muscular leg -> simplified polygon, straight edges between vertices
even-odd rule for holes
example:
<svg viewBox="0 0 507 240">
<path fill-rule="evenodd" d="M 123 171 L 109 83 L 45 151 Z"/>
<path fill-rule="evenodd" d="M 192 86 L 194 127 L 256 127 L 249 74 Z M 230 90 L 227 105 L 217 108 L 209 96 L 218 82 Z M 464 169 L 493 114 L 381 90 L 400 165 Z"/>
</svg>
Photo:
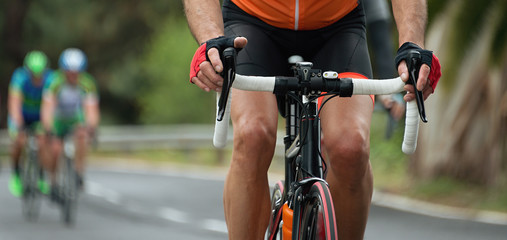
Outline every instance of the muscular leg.
<svg viewBox="0 0 507 240">
<path fill-rule="evenodd" d="M 76 170 L 81 177 L 83 175 L 84 169 L 85 159 L 87 151 L 88 134 L 85 127 L 80 127 L 76 129 L 75 134 L 75 138 L 76 156 L 75 161 Z"/>
<path fill-rule="evenodd" d="M 40 136 L 45 139 L 42 142 L 43 145 L 38 146 L 42 146 L 43 150 L 39 152 L 39 156 L 43 156 L 40 158 L 42 166 L 50 175 L 52 174 L 54 166 L 53 161 L 54 156 L 53 145 L 53 140 L 51 136 L 50 136 L 44 135 L 46 136 Z"/>
<path fill-rule="evenodd" d="M 52 139 L 50 143 L 51 148 L 49 149 L 50 153 L 50 156 L 48 157 L 47 170 L 49 171 L 50 175 L 51 182 L 52 184 L 56 183 L 56 172 L 58 168 L 58 160 L 60 157 L 62 153 L 63 149 L 63 145 L 62 140 L 56 137 L 52 137 Z"/>
<path fill-rule="evenodd" d="M 369 161 L 369 140 L 371 117 L 373 109 L 372 99 L 368 96 L 357 96 L 352 98 L 335 98 L 325 105 L 321 115 L 321 123 L 323 134 L 324 150 L 328 159 L 329 167 L 327 178 L 331 190 L 336 213 L 339 232 L 339 238 L 342 240 L 357 239 L 363 239 L 372 193 L 373 178 Z"/>
<path fill-rule="evenodd" d="M 270 207 L 270 200 L 267 173 L 274 151 L 276 140 L 276 131 L 278 115 L 275 98 L 272 93 L 256 93 L 233 90 L 232 117 L 234 129 L 234 147 L 231 165 L 226 179 L 224 193 L 224 202 L 225 216 L 229 233 L 229 239 L 238 239 L 242 240 L 253 239 L 257 240 L 263 238 L 269 221 Z"/>
<path fill-rule="evenodd" d="M 14 170 L 18 171 L 20 167 L 20 161 L 22 150 L 26 143 L 26 135 L 24 132 L 20 131 L 17 135 L 12 145 L 11 150 L 11 161 L 13 169 Z"/>
<path fill-rule="evenodd" d="M 48 137 L 44 135 L 38 135 L 37 138 L 37 143 L 39 147 L 38 150 L 38 155 L 39 163 L 45 168 L 46 165 L 50 156 L 50 151 L 48 151 L 48 146 L 47 141 L 48 143 Z"/>
</svg>

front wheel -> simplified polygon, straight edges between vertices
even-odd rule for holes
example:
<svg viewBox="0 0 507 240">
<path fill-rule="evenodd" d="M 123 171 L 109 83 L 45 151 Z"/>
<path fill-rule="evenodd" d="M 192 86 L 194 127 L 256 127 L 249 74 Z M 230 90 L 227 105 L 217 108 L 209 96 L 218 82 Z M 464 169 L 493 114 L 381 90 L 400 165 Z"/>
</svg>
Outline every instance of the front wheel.
<svg viewBox="0 0 507 240">
<path fill-rule="evenodd" d="M 280 227 L 282 217 L 282 213 L 284 185 L 284 181 L 278 181 L 274 186 L 271 199 L 271 213 L 270 222 L 266 234 L 266 239 L 271 240 L 281 239 Z"/>
<path fill-rule="evenodd" d="M 300 230 L 298 239 L 305 240 L 334 240 L 338 239 L 338 234 L 336 225 L 334 208 L 331 195 L 328 186 L 323 182 L 315 182 L 306 195 L 301 210 L 302 214 Z"/>
<path fill-rule="evenodd" d="M 76 215 L 77 201 L 78 196 L 77 187 L 76 173 L 74 169 L 73 159 L 66 156 L 62 159 L 61 172 L 60 187 L 61 185 L 60 194 L 61 203 L 62 211 L 62 219 L 66 225 L 70 226 L 74 224 Z"/>
<path fill-rule="evenodd" d="M 38 183 L 40 172 L 40 168 L 37 161 L 36 154 L 33 150 L 32 152 L 29 152 L 30 156 L 25 159 L 24 171 L 22 174 L 23 189 L 22 198 L 22 206 L 23 214 L 28 221 L 34 221 L 38 219 L 40 208 L 40 200 L 41 194 L 39 190 Z"/>
</svg>

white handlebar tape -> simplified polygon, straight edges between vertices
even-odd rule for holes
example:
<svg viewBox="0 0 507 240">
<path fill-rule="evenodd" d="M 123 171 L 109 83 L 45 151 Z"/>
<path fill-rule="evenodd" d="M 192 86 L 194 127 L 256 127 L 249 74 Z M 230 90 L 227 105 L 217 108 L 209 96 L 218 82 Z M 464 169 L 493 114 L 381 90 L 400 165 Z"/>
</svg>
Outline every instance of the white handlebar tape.
<svg viewBox="0 0 507 240">
<path fill-rule="evenodd" d="M 275 81 L 275 77 L 271 77 L 251 76 L 245 76 L 237 74 L 236 73 L 235 80 L 232 87 L 237 89 L 249 91 L 259 91 L 272 92 L 274 91 Z"/>
<path fill-rule="evenodd" d="M 413 154 L 416 150 L 418 134 L 419 124 L 419 115 L 417 107 L 417 104 L 415 100 L 411 101 L 412 102 L 407 102 L 406 115 L 405 129 L 403 142 L 402 147 L 402 151 L 406 154 Z"/>
<path fill-rule="evenodd" d="M 216 148 L 223 148 L 226 146 L 227 140 L 228 131 L 230 119 L 231 103 L 231 101 L 230 92 L 227 101 L 227 103 L 224 115 L 221 121 L 216 120 L 215 126 L 215 130 L 214 134 L 213 143 Z M 217 114 L 218 112 L 218 100 L 220 97 L 220 93 L 217 93 Z"/>
<path fill-rule="evenodd" d="M 273 92 L 275 84 L 275 77 L 267 77 L 245 76 L 237 74 L 236 73 L 235 80 L 233 83 L 233 88 L 249 91 L 260 91 Z M 214 146 L 218 148 L 222 148 L 226 146 L 229 124 L 230 120 L 231 102 L 230 92 L 228 97 L 225 112 L 222 121 L 216 121 L 215 126 L 215 131 L 213 141 Z M 220 93 L 217 93 L 217 114 L 218 112 L 218 100 L 220 97 Z"/>
<path fill-rule="evenodd" d="M 402 92 L 405 84 L 399 77 L 397 78 L 381 80 L 361 79 L 352 79 L 353 83 L 353 95 L 382 95 Z M 402 151 L 407 154 L 411 154 L 414 153 L 417 145 L 417 141 L 419 124 L 419 119 L 416 101 L 407 102 L 406 117 L 406 122 Z M 249 91 L 260 91 L 273 92 L 275 84 L 275 77 L 269 77 L 247 76 L 236 74 L 233 88 Z M 213 143 L 215 147 L 222 148 L 226 146 L 230 119 L 231 103 L 231 97 L 229 96 L 222 121 L 216 121 Z M 217 103 L 220 96 L 219 92 L 217 95 Z"/>
<path fill-rule="evenodd" d="M 369 95 L 367 94 L 376 95 L 380 95 L 391 94 L 395 93 L 402 92 L 405 84 L 399 76 L 397 78 L 381 80 L 367 79 L 352 79 L 353 83 L 353 95 Z"/>
</svg>

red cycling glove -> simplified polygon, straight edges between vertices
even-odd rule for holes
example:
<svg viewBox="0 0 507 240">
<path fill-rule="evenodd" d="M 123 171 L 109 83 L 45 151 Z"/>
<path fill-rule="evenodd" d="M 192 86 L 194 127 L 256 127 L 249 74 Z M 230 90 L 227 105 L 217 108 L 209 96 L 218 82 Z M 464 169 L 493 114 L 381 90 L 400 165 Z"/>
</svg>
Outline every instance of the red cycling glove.
<svg viewBox="0 0 507 240">
<path fill-rule="evenodd" d="M 197 76 L 197 74 L 200 70 L 200 64 L 205 61 L 209 61 L 207 53 L 209 49 L 213 48 L 217 48 L 221 56 L 223 50 L 229 47 L 234 47 L 234 41 L 235 37 L 231 37 L 219 36 L 221 37 L 214 38 L 207 41 L 198 48 L 195 53 L 191 62 L 190 69 L 190 81 L 192 84 L 192 78 Z"/>
<path fill-rule="evenodd" d="M 414 50 L 418 51 L 421 55 L 421 59 L 423 64 L 427 64 L 430 68 L 430 73 L 428 77 L 430 81 L 430 85 L 434 91 L 441 76 L 441 66 L 437 57 L 429 50 L 425 50 L 421 48 L 417 45 L 413 43 L 409 42 L 405 42 L 398 50 L 395 60 L 397 67 L 403 59 L 405 61 L 410 50 Z"/>
<path fill-rule="evenodd" d="M 190 82 L 193 83 L 192 80 L 192 78 L 197 76 L 197 74 L 200 70 L 200 64 L 206 60 L 206 43 L 205 43 L 201 45 L 196 51 L 191 62 L 190 69 Z"/>
<path fill-rule="evenodd" d="M 438 58 L 433 53 L 432 58 L 432 62 L 430 68 L 431 69 L 428 78 L 430 81 L 430 85 L 434 91 L 436 87 L 439 80 L 441 76 L 441 66 Z"/>
</svg>

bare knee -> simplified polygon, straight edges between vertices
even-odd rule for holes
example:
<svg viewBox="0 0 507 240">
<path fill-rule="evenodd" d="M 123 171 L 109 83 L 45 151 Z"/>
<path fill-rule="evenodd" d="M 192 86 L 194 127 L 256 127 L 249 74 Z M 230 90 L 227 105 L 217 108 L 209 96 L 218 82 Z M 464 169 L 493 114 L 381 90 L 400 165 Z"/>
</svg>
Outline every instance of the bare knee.
<svg viewBox="0 0 507 240">
<path fill-rule="evenodd" d="M 338 180 L 341 184 L 345 184 L 349 190 L 354 191 L 358 190 L 368 176 L 369 172 L 369 138 L 367 135 L 363 135 L 359 133 L 350 133 L 350 134 L 338 136 L 326 136 L 324 143 L 326 151 L 330 164 L 330 170 L 334 176 L 336 176 Z"/>
<path fill-rule="evenodd" d="M 88 133 L 85 128 L 79 128 L 75 131 L 74 136 L 74 138 L 76 142 L 76 143 L 81 144 L 87 143 L 86 142 L 88 138 Z"/>
<path fill-rule="evenodd" d="M 53 139 L 53 141 L 51 141 L 51 146 L 52 158 L 56 160 L 57 159 L 58 159 L 63 150 L 63 145 L 61 141 L 62 140 L 57 139 Z"/>
<path fill-rule="evenodd" d="M 276 142 L 276 127 L 269 127 L 268 124 L 262 124 L 258 121 L 251 119 L 234 126 L 234 144 L 233 161 L 231 166 L 244 170 L 245 174 L 250 174 L 259 175 L 259 173 L 267 172 L 273 155 Z"/>
<path fill-rule="evenodd" d="M 20 132 L 16 137 L 15 141 L 15 145 L 17 148 L 21 148 L 22 147 L 26 144 L 27 140 L 27 137 L 25 133 L 24 132 Z"/>
<path fill-rule="evenodd" d="M 276 131 L 271 129 L 264 125 L 251 123 L 253 124 L 248 123 L 235 128 L 234 139 L 239 147 L 244 147 L 252 149 L 265 149 L 265 147 L 272 147 L 276 140 Z"/>
</svg>

